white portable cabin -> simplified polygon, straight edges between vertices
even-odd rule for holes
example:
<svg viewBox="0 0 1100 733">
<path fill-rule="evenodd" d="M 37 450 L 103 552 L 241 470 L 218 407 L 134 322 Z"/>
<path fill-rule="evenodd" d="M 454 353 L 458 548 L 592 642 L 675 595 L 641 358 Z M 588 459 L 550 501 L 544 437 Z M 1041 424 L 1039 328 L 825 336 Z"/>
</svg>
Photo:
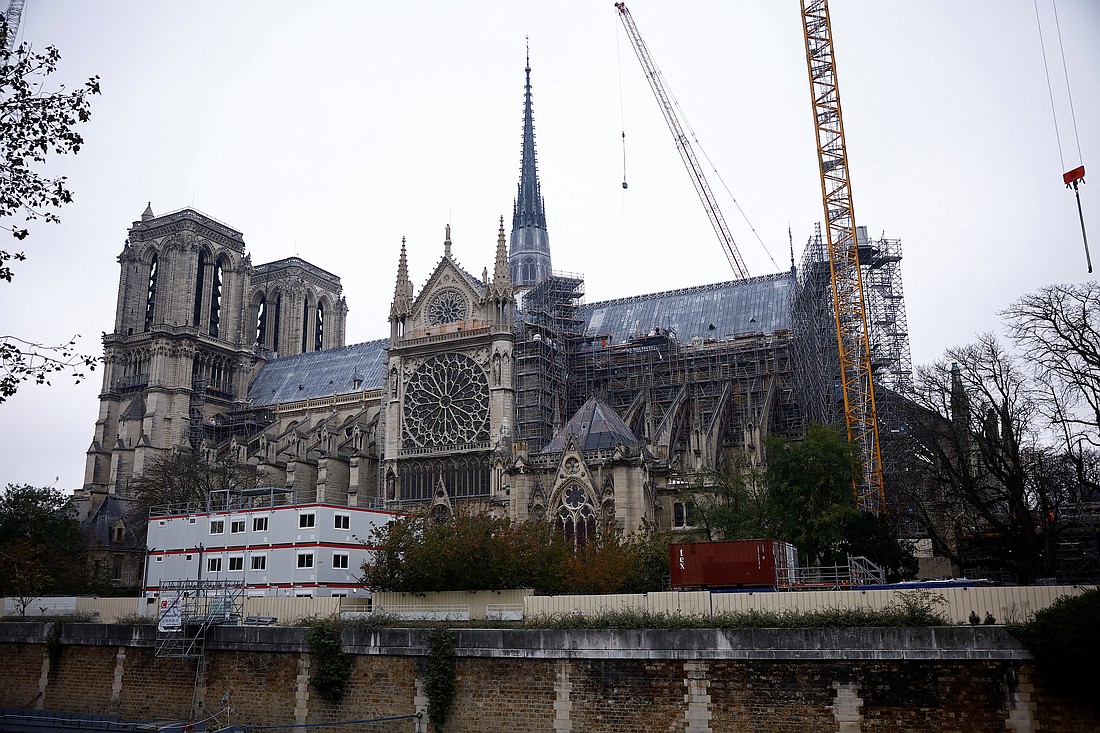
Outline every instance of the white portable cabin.
<svg viewBox="0 0 1100 733">
<path fill-rule="evenodd" d="M 156 596 L 163 581 L 198 580 L 243 581 L 245 596 L 346 596 L 360 589 L 361 564 L 372 555 L 376 528 L 387 525 L 398 516 L 395 512 L 317 502 L 298 504 L 293 490 L 265 488 L 215 492 L 203 509 L 193 505 L 156 507 L 150 511 L 144 591 L 147 596 Z"/>
</svg>

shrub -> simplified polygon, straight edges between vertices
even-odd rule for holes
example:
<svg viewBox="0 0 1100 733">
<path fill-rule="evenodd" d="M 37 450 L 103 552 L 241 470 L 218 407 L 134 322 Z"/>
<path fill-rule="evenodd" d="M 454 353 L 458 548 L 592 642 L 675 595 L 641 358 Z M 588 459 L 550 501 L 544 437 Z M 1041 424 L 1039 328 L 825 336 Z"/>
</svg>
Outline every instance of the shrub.
<svg viewBox="0 0 1100 733">
<path fill-rule="evenodd" d="M 326 701 L 339 703 L 351 674 L 351 661 L 348 654 L 343 651 L 341 643 L 341 628 L 336 620 L 314 620 L 309 626 L 306 635 L 306 641 L 312 655 L 310 683 Z"/>
<path fill-rule="evenodd" d="M 1076 596 L 1064 596 L 1056 600 L 1052 606 L 1036 613 L 1032 621 L 1025 624 L 1010 627 L 1010 631 L 1028 646 L 1034 656 L 1039 673 L 1045 684 L 1053 690 L 1062 690 L 1095 701 L 1096 690 L 1100 688 L 1100 667 L 1096 661 L 1100 656 L 1100 589 L 1094 588 Z"/>
</svg>

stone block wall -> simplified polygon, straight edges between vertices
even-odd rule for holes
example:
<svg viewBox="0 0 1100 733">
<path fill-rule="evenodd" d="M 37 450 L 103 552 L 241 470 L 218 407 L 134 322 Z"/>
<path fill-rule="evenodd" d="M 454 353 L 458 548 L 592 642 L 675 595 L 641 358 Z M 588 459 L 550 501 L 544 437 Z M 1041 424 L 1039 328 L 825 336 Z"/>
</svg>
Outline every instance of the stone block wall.
<svg viewBox="0 0 1100 733">
<path fill-rule="evenodd" d="M 1100 730 L 1100 710 L 1094 702 L 1066 698 L 1043 686 L 1026 650 L 1000 627 L 947 627 L 934 629 L 592 631 L 456 630 L 455 698 L 446 733 L 594 733 L 743 731 L 873 733 L 892 731 L 1058 731 L 1076 733 Z M 301 628 L 221 628 L 211 631 L 204 660 L 157 658 L 153 626 L 63 625 L 59 645 L 46 645 L 49 624 L 0 623 L 0 651 L 6 684 L 0 686 L 0 707 L 117 714 L 127 720 L 204 719 L 229 702 L 233 724 L 284 726 L 426 713 L 423 677 L 430 635 L 426 629 L 344 630 L 343 646 L 352 658 L 351 676 L 342 702 L 325 702 L 308 681 L 316 663 Z M 386 723 L 385 730 L 429 731 L 426 717 Z"/>
</svg>

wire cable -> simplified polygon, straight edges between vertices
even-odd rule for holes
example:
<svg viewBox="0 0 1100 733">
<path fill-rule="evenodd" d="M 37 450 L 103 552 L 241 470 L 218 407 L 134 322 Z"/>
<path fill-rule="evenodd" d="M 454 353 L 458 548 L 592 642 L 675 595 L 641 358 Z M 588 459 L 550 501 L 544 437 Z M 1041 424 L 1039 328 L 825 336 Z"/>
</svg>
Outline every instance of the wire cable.
<svg viewBox="0 0 1100 733">
<path fill-rule="evenodd" d="M 756 238 L 761 247 L 778 272 L 779 266 L 752 223 L 713 162 L 702 145 L 694 129 L 674 93 L 669 87 L 665 89 L 672 103 L 676 114 L 683 123 L 694 145 L 699 151 L 718 179 L 722 187 L 733 202 L 744 220 Z M 651 60 L 658 74 L 664 76 L 656 62 Z"/>
<path fill-rule="evenodd" d="M 1048 88 L 1048 94 L 1050 101 L 1055 130 L 1056 141 L 1060 160 L 1060 165 L 1063 172 L 1066 170 L 1057 120 L 1057 116 L 1053 93 L 1042 30 L 1040 15 L 1038 7 L 1038 0 L 1033 0 L 1033 4 L 1035 11 L 1045 76 Z"/>
<path fill-rule="evenodd" d="M 624 190 L 628 188 L 626 169 L 626 154 L 625 131 L 625 110 L 623 89 L 620 35 L 622 31 L 620 27 L 616 33 L 616 43 L 618 74 L 619 94 L 620 110 L 623 165 L 623 177 L 622 186 Z"/>
<path fill-rule="evenodd" d="M 1070 111 L 1071 120 L 1076 141 L 1079 162 L 1083 162 L 1083 158 L 1073 104 L 1072 93 L 1060 29 L 1060 24 L 1057 9 L 1057 0 L 1052 0 L 1052 5 L 1054 13 L 1055 25 L 1063 68 Z"/>
</svg>

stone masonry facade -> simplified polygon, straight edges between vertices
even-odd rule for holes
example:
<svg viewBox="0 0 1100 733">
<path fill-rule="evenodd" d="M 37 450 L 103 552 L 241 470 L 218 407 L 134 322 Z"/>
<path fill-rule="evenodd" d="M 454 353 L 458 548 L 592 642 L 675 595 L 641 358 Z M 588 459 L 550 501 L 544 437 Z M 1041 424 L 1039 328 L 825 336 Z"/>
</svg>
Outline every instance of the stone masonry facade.
<svg viewBox="0 0 1100 733">
<path fill-rule="evenodd" d="M 455 695 L 447 732 L 681 731 L 874 732 L 882 731 L 1059 731 L 1071 733 L 1100 730 L 1100 711 L 1091 703 L 1064 697 L 1045 687 L 1026 650 L 1001 628 L 948 628 L 938 629 L 608 631 L 456 630 Z M 425 629 L 345 630 L 342 645 L 352 658 L 351 677 L 341 703 L 324 702 L 308 682 L 313 661 L 300 628 L 222 628 L 211 633 L 204 660 L 156 658 L 153 627 L 70 624 L 60 628 L 60 644 L 47 644 L 48 624 L 0 623 L 0 651 L 7 662 L 6 685 L 0 688 L 0 707 L 119 715 L 124 720 L 204 719 L 229 702 L 233 724 L 286 726 L 426 713 L 427 701 L 422 673 L 430 635 Z M 388 722 L 386 730 L 428 731 L 427 715 Z"/>
</svg>

